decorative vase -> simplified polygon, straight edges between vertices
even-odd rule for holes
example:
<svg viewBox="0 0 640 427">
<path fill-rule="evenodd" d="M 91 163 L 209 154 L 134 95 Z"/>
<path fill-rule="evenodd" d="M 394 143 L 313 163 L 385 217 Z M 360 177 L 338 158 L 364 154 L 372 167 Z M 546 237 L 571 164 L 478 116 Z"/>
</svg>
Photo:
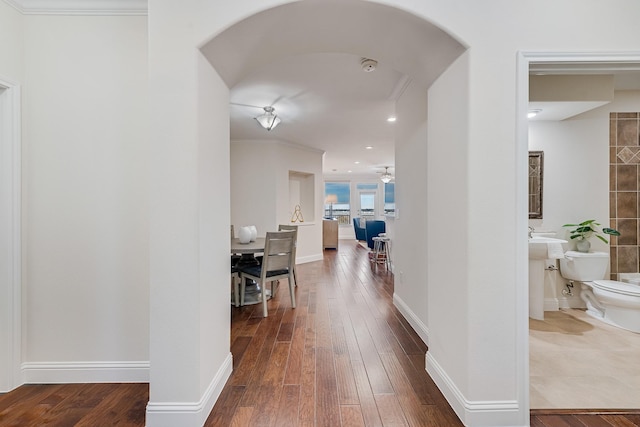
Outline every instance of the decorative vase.
<svg viewBox="0 0 640 427">
<path fill-rule="evenodd" d="M 238 232 L 238 236 L 240 243 L 245 244 L 249 243 L 251 240 L 251 234 L 252 236 L 251 229 L 248 227 L 244 226 L 239 228 Z"/>
<path fill-rule="evenodd" d="M 250 230 L 251 234 L 250 241 L 255 241 L 257 237 L 257 230 L 256 226 L 252 225 L 248 227 Z"/>
<path fill-rule="evenodd" d="M 586 239 L 581 239 L 576 242 L 577 251 L 582 252 L 589 252 L 591 245 L 590 241 Z"/>
</svg>

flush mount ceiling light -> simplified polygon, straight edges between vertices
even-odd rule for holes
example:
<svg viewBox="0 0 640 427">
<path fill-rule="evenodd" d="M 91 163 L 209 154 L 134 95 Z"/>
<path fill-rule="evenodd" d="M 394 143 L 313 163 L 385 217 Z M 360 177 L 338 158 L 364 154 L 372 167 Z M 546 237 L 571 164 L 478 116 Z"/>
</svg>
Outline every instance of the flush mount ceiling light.
<svg viewBox="0 0 640 427">
<path fill-rule="evenodd" d="M 388 171 L 388 167 L 385 167 L 385 171 L 381 176 L 380 178 L 383 183 L 389 183 L 393 178 L 393 177 Z"/>
<path fill-rule="evenodd" d="M 267 106 L 263 108 L 265 113 L 255 118 L 259 123 L 262 127 L 269 131 L 275 128 L 282 120 L 275 114 L 275 110 L 272 106 Z"/>
</svg>

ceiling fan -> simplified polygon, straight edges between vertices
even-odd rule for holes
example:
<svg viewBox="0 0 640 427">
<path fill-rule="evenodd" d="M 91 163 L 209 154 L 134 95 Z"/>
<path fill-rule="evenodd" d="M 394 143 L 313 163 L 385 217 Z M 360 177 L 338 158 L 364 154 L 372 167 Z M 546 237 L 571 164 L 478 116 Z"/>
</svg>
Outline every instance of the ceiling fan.
<svg viewBox="0 0 640 427">
<path fill-rule="evenodd" d="M 254 117 L 257 122 L 265 129 L 268 131 L 270 131 L 276 127 L 281 121 L 280 117 L 276 114 L 275 109 L 273 106 L 280 98 L 278 98 L 275 102 L 268 106 L 261 107 L 252 105 L 230 102 L 231 105 L 254 108 L 260 108 L 264 111 L 261 115 Z"/>
</svg>

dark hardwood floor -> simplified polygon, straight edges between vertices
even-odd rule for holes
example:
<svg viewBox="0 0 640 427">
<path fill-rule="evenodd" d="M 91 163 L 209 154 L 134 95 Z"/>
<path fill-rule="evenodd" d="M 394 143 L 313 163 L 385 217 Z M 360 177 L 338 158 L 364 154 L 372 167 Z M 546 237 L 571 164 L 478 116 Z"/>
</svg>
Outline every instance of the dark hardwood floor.
<svg viewBox="0 0 640 427">
<path fill-rule="evenodd" d="M 233 310 L 231 340 L 234 359 L 234 372 L 205 425 L 209 427 L 230 425 L 247 426 L 385 426 L 462 426 L 458 419 L 424 369 L 426 347 L 392 304 L 393 276 L 382 265 L 372 268 L 368 260 L 368 251 L 354 242 L 341 241 L 338 251 L 325 251 L 325 261 L 300 265 L 298 269 L 297 308 L 292 310 L 286 288 L 282 285 L 276 298 L 270 302 L 269 317 L 263 318 L 260 306 L 251 306 Z"/>
<path fill-rule="evenodd" d="M 326 251 L 324 261 L 298 265 L 297 309 L 291 309 L 286 286 L 281 286 L 275 298 L 269 302 L 269 318 L 262 318 L 260 305 L 232 309 L 231 348 L 234 358 L 234 371 L 206 422 L 205 426 L 300 426 L 426 426 L 453 427 L 462 425 L 424 369 L 426 347 L 392 304 L 393 276 L 381 266 L 371 267 L 367 257 L 367 251 L 352 241 L 341 241 L 339 251 Z M 144 426 L 144 416 L 148 395 L 148 384 L 71 384 L 67 385 L 26 385 L 0 396 L 0 426 Z M 531 427 L 583 427 L 640 426 L 640 412 L 625 412 L 532 411 Z"/>
</svg>

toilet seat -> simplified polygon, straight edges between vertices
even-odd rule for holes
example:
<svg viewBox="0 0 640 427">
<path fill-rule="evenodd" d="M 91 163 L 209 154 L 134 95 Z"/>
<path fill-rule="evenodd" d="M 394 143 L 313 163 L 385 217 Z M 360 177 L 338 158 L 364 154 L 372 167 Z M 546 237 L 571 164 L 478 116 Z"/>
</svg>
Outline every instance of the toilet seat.
<svg viewBox="0 0 640 427">
<path fill-rule="evenodd" d="M 605 291 L 609 291 L 614 293 L 631 296 L 640 297 L 640 286 L 633 284 L 610 280 L 595 280 L 597 281 L 590 282 L 594 288 L 597 288 Z"/>
</svg>

